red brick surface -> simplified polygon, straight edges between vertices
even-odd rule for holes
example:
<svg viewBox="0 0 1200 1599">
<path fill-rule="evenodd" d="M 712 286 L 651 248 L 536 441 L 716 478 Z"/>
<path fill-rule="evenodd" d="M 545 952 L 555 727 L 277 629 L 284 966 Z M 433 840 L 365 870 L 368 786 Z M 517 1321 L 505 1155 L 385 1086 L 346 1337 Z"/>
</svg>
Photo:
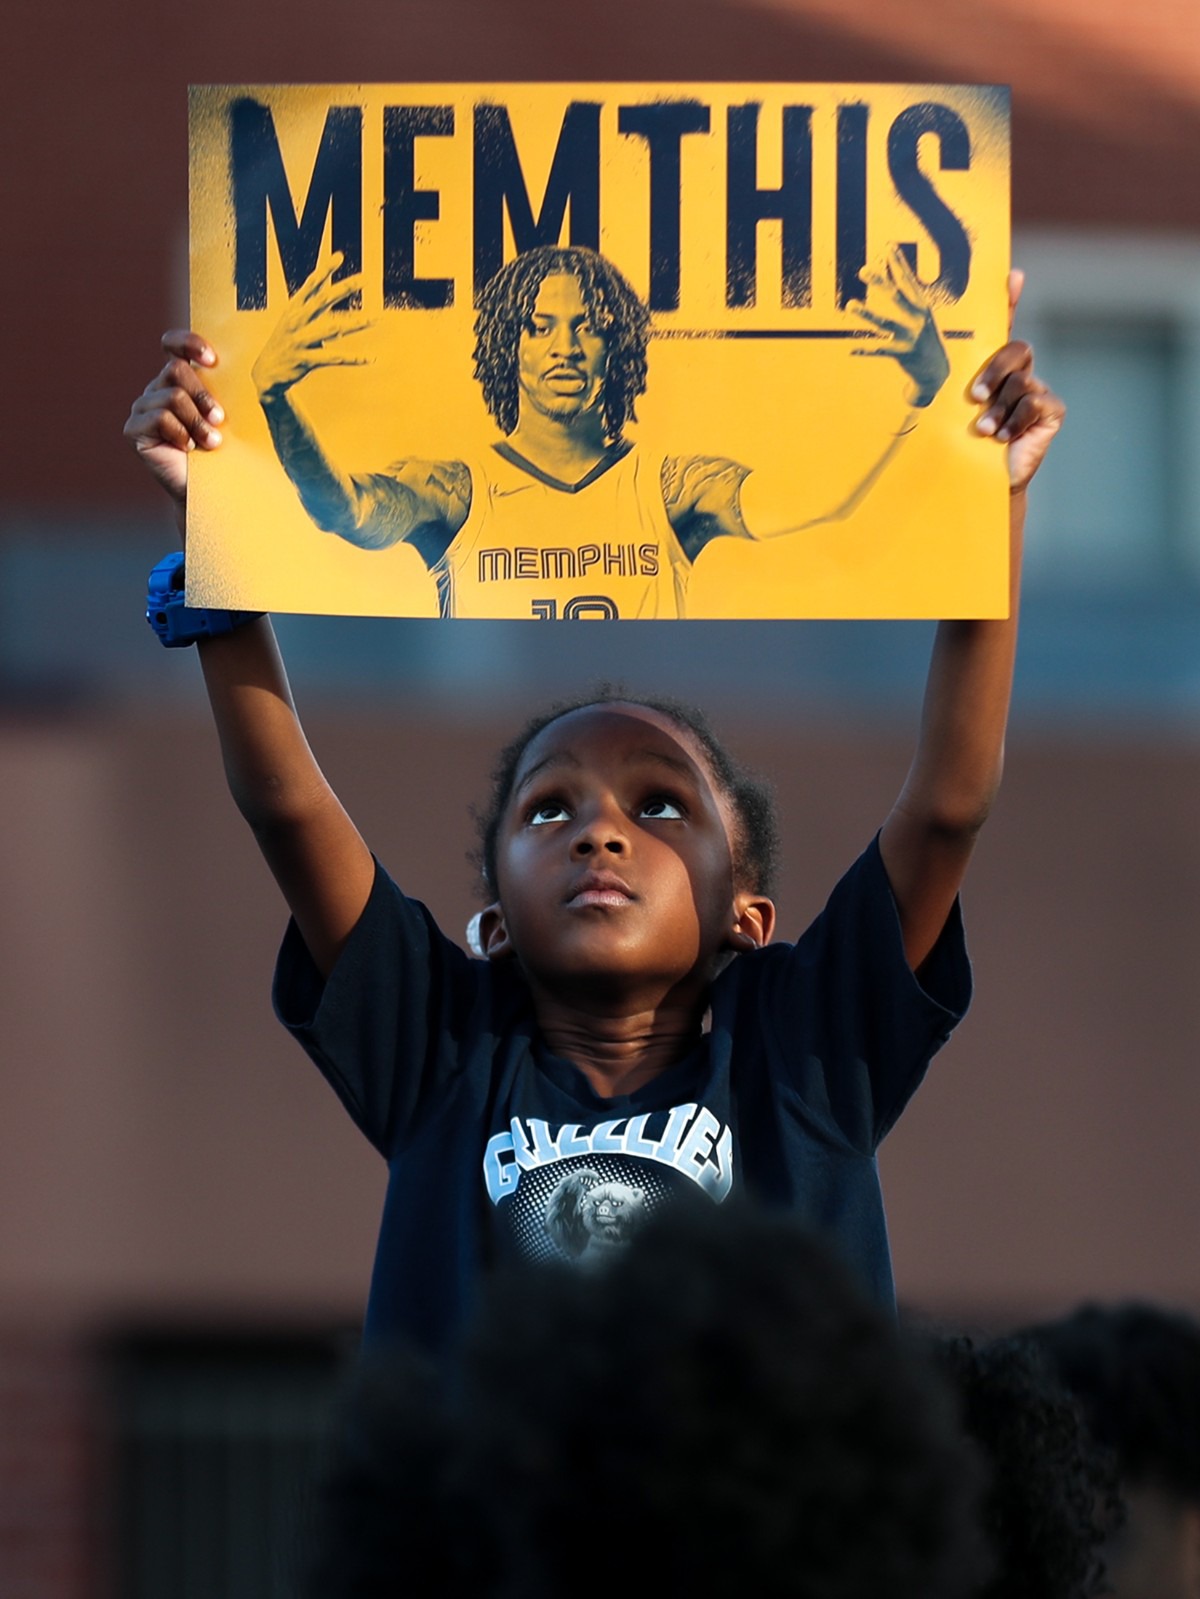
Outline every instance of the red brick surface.
<svg viewBox="0 0 1200 1599">
<path fill-rule="evenodd" d="M 100 1444 L 95 1375 L 88 1346 L 68 1334 L 47 1328 L 0 1326 L 0 1593 L 7 1599 L 109 1599 L 100 1569 L 105 1565 L 104 1530 L 101 1521 L 102 1486 L 98 1472 Z"/>
</svg>

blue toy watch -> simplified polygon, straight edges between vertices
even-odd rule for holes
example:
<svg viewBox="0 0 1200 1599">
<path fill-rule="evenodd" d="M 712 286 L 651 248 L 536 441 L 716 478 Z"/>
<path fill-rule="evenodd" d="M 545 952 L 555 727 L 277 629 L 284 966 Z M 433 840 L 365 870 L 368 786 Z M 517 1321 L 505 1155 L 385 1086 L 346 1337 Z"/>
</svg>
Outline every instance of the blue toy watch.
<svg viewBox="0 0 1200 1599">
<path fill-rule="evenodd" d="M 187 606 L 184 599 L 185 555 L 180 551 L 166 556 L 152 570 L 149 576 L 146 609 L 147 621 L 165 647 L 181 647 L 193 644 L 196 640 L 228 633 L 256 619 L 265 613 L 254 611 L 235 611 Z"/>
</svg>

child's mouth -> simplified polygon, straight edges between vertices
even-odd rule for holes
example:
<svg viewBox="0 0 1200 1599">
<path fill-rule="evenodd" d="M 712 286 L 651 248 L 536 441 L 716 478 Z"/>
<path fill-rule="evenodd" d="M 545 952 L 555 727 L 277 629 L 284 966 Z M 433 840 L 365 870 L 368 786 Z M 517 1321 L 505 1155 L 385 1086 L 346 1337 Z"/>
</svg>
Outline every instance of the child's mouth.
<svg viewBox="0 0 1200 1599">
<path fill-rule="evenodd" d="M 627 884 L 614 874 L 602 872 L 586 873 L 574 886 L 566 901 L 567 908 L 583 908 L 591 906 L 620 907 L 633 903 L 635 896 Z"/>
</svg>

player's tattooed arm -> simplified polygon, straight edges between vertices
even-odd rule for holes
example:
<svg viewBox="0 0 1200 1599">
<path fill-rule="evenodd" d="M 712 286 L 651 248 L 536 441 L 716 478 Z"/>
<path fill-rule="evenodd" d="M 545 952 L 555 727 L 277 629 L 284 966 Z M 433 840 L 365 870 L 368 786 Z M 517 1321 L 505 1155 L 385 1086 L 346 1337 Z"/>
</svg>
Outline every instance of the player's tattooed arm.
<svg viewBox="0 0 1200 1599">
<path fill-rule="evenodd" d="M 355 500 L 354 532 L 345 536 L 364 549 L 383 549 L 413 537 L 423 529 L 434 527 L 453 537 L 466 522 L 472 499 L 472 480 L 469 467 L 463 461 L 430 461 L 410 459 L 393 463 L 386 472 L 356 475 L 350 480 Z"/>
<path fill-rule="evenodd" d="M 279 461 L 294 485 L 307 513 L 317 526 L 365 549 L 383 549 L 432 527 L 452 537 L 465 522 L 471 495 L 470 473 L 463 462 L 401 461 L 384 473 L 350 476 L 326 452 L 311 421 L 296 400 L 297 387 L 315 370 L 368 365 L 371 357 L 361 353 L 357 337 L 371 328 L 371 320 L 350 309 L 362 295 L 362 275 L 336 277 L 343 260 L 338 256 L 321 264 L 291 298 L 253 367 L 253 378 Z"/>
<path fill-rule="evenodd" d="M 279 458 L 293 484 L 308 515 L 319 528 L 364 549 L 383 550 L 432 526 L 451 537 L 464 525 L 471 504 L 471 474 L 462 461 L 401 460 L 380 473 L 346 474 L 326 455 L 306 417 L 289 398 L 264 409 Z"/>
<path fill-rule="evenodd" d="M 742 516 L 740 501 L 741 489 L 750 469 L 731 459 L 723 457 L 679 456 L 664 458 L 661 476 L 663 499 L 668 519 L 689 558 L 693 559 L 710 539 L 721 536 L 750 537 Z"/>
</svg>

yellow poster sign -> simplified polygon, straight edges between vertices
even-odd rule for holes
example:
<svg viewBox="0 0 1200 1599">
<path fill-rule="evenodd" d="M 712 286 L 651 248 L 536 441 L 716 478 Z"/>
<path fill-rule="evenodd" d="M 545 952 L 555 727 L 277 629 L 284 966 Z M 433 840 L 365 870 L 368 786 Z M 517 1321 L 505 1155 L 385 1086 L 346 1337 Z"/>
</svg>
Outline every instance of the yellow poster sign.
<svg viewBox="0 0 1200 1599">
<path fill-rule="evenodd" d="M 193 604 L 322 613 L 540 619 L 1004 616 L 1007 609 L 1007 491 L 1002 451 L 972 432 L 971 380 L 1006 336 L 1009 235 L 1009 111 L 1007 90 L 952 85 L 619 84 L 198 86 L 190 98 L 192 323 L 220 352 L 214 384 L 226 413 L 221 450 L 193 457 L 188 510 L 188 597 Z"/>
</svg>

